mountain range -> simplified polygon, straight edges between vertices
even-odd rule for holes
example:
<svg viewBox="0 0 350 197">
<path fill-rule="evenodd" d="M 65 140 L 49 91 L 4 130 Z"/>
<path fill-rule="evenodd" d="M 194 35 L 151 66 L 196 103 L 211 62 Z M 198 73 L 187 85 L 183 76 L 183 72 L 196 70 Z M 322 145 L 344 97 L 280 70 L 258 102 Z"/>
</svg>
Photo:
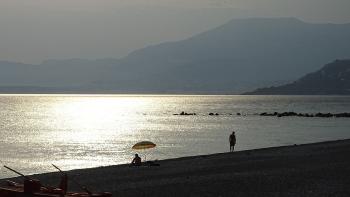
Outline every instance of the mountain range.
<svg viewBox="0 0 350 197">
<path fill-rule="evenodd" d="M 335 59 L 343 59 L 350 58 L 350 24 L 313 24 L 304 22 L 294 18 L 249 18 L 247 19 L 235 19 L 219 27 L 180 41 L 163 43 L 136 50 L 124 58 L 91 60 L 78 59 L 64 60 L 48 60 L 39 65 L 24 64 L 4 61 L 0 62 L 0 92 L 37 92 L 43 93 L 47 92 L 106 93 L 176 93 L 235 94 L 253 90 L 258 88 L 290 82 L 305 74 L 318 69 L 322 65 Z"/>
</svg>

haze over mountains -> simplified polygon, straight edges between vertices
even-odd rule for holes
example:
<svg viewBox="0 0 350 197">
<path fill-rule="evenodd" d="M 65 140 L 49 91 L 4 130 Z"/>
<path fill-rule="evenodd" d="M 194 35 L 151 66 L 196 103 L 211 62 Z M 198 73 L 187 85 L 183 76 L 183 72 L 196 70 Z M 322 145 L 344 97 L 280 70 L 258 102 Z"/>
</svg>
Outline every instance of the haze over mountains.
<svg viewBox="0 0 350 197">
<path fill-rule="evenodd" d="M 137 50 L 120 59 L 85 60 L 81 59 L 61 60 L 48 60 L 39 65 L 20 64 L 9 62 L 0 62 L 0 92 L 51 92 L 61 92 L 112 93 L 209 93 L 240 93 L 261 87 L 280 84 L 294 80 L 305 74 L 318 69 L 326 63 L 338 59 L 350 58 L 350 24 L 314 24 L 306 23 L 294 18 L 252 18 L 248 19 L 235 19 L 214 29 L 181 41 L 164 43 Z"/>
</svg>

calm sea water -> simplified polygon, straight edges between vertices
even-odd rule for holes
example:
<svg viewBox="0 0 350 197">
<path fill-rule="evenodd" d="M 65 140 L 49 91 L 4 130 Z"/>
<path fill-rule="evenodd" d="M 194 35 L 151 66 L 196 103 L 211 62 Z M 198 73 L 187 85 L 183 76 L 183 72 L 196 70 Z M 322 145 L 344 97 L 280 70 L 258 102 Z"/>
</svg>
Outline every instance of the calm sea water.
<svg viewBox="0 0 350 197">
<path fill-rule="evenodd" d="M 315 113 L 320 112 L 350 112 L 350 97 L 324 96 L 182 96 L 118 95 L 0 95 L 0 162 L 26 174 L 40 173 L 54 171 L 51 162 L 66 170 L 120 164 L 130 162 L 135 152 L 131 149 L 132 145 L 139 141 L 148 140 L 157 144 L 156 148 L 139 152 L 144 158 L 152 160 L 224 152 L 229 151 L 228 136 L 232 130 L 236 130 L 237 140 L 236 150 L 240 150 L 332 140 L 350 138 L 350 118 L 261 117 L 255 114 L 263 112 L 288 111 Z M 0 178 L 17 176 L 1 166 L 0 171 Z M 198 114 L 195 116 L 178 116 L 172 115 L 183 111 Z M 219 116 L 208 116 L 210 112 L 219 113 Z M 244 116 L 236 116 L 238 112 Z"/>
</svg>

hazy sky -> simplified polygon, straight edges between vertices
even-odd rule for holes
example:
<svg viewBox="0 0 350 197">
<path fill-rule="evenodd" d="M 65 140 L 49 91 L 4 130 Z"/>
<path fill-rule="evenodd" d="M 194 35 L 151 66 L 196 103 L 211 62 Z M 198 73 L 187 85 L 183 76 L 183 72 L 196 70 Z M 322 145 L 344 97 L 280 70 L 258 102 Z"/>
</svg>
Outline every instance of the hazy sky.
<svg viewBox="0 0 350 197">
<path fill-rule="evenodd" d="M 233 18 L 265 16 L 263 17 L 290 16 L 299 18 L 305 21 L 314 22 L 321 22 L 344 23 L 350 22 L 350 0 L 345 0 L 0 0 L 0 60 L 16 61 L 27 63 L 38 63 L 47 59 L 92 58 L 121 57 L 138 48 L 166 41 L 183 39 L 224 23 Z"/>
</svg>

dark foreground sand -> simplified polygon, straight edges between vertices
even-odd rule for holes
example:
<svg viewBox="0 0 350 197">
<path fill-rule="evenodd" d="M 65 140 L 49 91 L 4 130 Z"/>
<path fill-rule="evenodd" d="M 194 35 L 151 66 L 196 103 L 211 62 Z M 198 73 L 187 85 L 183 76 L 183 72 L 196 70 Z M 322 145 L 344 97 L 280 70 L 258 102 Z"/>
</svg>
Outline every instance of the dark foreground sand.
<svg viewBox="0 0 350 197">
<path fill-rule="evenodd" d="M 189 157 L 159 161 L 160 166 L 148 167 L 130 167 L 126 165 L 111 166 L 89 169 L 76 170 L 68 172 L 71 176 L 94 191 L 111 191 L 114 197 L 121 196 L 204 196 L 232 196 L 236 197 L 269 196 L 298 197 L 302 196 L 319 197 L 350 197 L 350 140 L 336 141 L 311 144 L 280 147 L 201 156 Z M 35 175 L 45 184 L 57 185 L 59 178 L 57 173 Z M 77 186 L 70 182 L 71 189 L 76 190 Z"/>
</svg>

